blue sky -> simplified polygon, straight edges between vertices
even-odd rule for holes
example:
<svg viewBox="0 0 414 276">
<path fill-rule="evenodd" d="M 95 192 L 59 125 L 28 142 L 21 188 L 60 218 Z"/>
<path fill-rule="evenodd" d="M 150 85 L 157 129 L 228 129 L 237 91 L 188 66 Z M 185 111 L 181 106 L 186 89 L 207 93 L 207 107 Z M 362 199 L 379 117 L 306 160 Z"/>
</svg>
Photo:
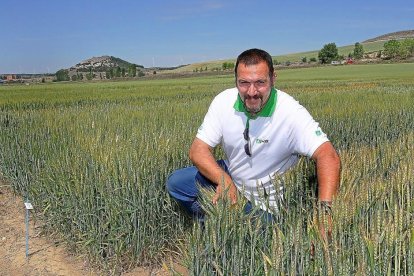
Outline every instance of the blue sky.
<svg viewBox="0 0 414 276">
<path fill-rule="evenodd" d="M 243 50 L 254 47 L 266 49 L 271 55 L 276 55 L 321 49 L 325 43 L 335 42 L 337 46 L 344 46 L 390 32 L 414 29 L 414 0 L 345 1 L 327 0 L 268 1 L 220 0 L 167 1 L 155 0 L 148 1 L 116 0 L 71 0 L 67 1 L 51 0 L 40 0 L 12 1 L 0 0 L 0 73 L 53 73 L 62 68 L 67 68 L 81 61 L 94 56 L 111 55 L 146 67 L 157 66 L 171 66 L 218 59 L 234 58 Z"/>
</svg>

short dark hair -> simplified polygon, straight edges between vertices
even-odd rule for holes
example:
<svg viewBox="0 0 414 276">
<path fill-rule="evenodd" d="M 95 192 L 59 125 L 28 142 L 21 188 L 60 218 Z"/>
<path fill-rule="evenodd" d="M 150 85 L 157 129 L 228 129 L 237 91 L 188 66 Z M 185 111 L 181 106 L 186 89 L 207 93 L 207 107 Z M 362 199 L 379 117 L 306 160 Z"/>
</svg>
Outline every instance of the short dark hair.
<svg viewBox="0 0 414 276">
<path fill-rule="evenodd" d="M 265 51 L 260 49 L 254 48 L 253 49 L 249 49 L 243 52 L 238 56 L 235 67 L 235 76 L 237 80 L 237 73 L 238 65 L 241 63 L 247 65 L 255 65 L 263 61 L 266 62 L 267 65 L 269 69 L 269 76 L 271 79 L 274 73 L 273 61 L 271 55 Z"/>
</svg>

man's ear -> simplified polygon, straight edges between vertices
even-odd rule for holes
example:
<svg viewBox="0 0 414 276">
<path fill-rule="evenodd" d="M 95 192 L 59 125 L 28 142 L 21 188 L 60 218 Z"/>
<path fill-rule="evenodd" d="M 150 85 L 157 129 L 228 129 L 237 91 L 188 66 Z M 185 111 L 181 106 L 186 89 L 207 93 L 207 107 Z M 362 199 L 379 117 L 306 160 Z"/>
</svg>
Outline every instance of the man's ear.
<svg viewBox="0 0 414 276">
<path fill-rule="evenodd" d="M 275 83 L 277 78 L 277 75 L 276 70 L 273 74 L 272 78 L 271 79 L 272 86 L 274 86 Z"/>
</svg>

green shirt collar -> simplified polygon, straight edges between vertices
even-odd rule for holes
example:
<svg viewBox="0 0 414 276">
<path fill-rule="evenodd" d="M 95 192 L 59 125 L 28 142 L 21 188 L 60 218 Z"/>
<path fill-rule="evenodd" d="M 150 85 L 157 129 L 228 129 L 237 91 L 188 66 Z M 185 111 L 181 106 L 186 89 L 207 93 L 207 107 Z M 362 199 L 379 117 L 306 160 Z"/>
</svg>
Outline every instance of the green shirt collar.
<svg viewBox="0 0 414 276">
<path fill-rule="evenodd" d="M 254 116 L 253 116 L 246 110 L 243 102 L 239 94 L 238 93 L 237 99 L 233 106 L 236 111 L 245 113 L 248 118 L 251 119 L 255 119 L 258 117 L 271 117 L 275 109 L 277 101 L 277 91 L 275 88 L 271 88 L 270 96 L 266 104 L 260 112 Z"/>
</svg>

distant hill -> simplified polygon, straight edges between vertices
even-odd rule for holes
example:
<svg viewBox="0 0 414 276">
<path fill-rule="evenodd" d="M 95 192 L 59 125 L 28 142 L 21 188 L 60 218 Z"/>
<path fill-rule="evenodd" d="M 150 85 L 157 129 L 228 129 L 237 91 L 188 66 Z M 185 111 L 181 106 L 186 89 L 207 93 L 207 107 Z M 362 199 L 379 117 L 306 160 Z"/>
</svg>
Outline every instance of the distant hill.
<svg viewBox="0 0 414 276">
<path fill-rule="evenodd" d="M 99 57 L 93 57 L 85 60 L 69 68 L 69 71 L 84 72 L 88 72 L 92 69 L 93 72 L 105 72 L 113 68 L 118 68 L 122 69 L 127 70 L 133 66 L 137 67 L 144 70 L 144 66 L 131 63 L 116 57 L 110 56 L 101 56 Z"/>
<path fill-rule="evenodd" d="M 372 53 L 374 54 L 382 50 L 385 42 L 392 39 L 397 39 L 414 38 L 414 30 L 408 30 L 404 31 L 400 31 L 386 34 L 370 39 L 361 42 L 364 48 L 365 54 Z M 272 56 L 278 63 L 285 64 L 299 64 L 304 56 L 308 61 L 312 58 L 318 58 L 318 53 L 323 46 L 321 44 L 320 49 L 316 50 L 303 52 Z M 224 62 L 231 62 L 235 63 L 236 58 L 231 59 L 219 60 L 190 64 L 186 66 L 181 67 L 174 70 L 168 71 L 168 73 L 178 73 L 193 72 L 202 68 L 210 70 L 221 67 Z M 354 44 L 350 45 L 338 46 L 338 51 L 339 55 L 348 56 L 348 54 L 353 52 L 354 48 Z"/>
<path fill-rule="evenodd" d="M 400 31 L 386 34 L 373 38 L 363 41 L 362 43 L 374 42 L 379 41 L 386 41 L 394 39 L 399 40 L 399 39 L 414 38 L 414 30 L 408 30 L 404 31 Z"/>
<path fill-rule="evenodd" d="M 68 69 L 62 69 L 56 72 L 56 77 L 58 81 L 77 80 L 99 80 L 117 78 L 134 77 L 139 76 L 143 76 L 148 73 L 148 69 L 145 69 L 144 66 L 135 64 L 113 56 L 104 55 L 106 56 L 94 57 L 90 58 L 82 61 L 73 66 Z"/>
<path fill-rule="evenodd" d="M 182 65 L 173 67 L 158 67 L 146 68 L 142 65 L 138 65 L 113 56 L 104 55 L 104 56 L 94 57 L 84 60 L 69 68 L 60 70 L 57 72 L 62 72 L 66 75 L 62 79 L 71 79 L 75 75 L 77 76 L 76 79 L 82 79 L 92 72 L 92 79 L 104 79 L 116 77 L 131 77 L 134 67 L 136 76 L 140 77 L 146 75 L 151 75 L 156 72 L 173 70 L 186 65 Z"/>
</svg>

